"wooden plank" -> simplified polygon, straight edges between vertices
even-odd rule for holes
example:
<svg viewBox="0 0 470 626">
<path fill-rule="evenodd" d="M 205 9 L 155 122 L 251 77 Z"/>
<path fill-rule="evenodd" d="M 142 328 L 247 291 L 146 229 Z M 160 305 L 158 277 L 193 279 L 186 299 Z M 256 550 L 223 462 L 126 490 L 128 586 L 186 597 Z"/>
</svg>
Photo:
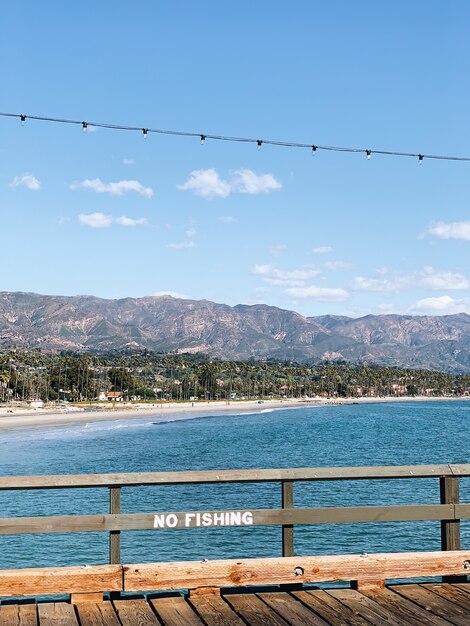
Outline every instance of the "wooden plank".
<svg viewBox="0 0 470 626">
<path fill-rule="evenodd" d="M 101 602 L 99 603 L 81 603 L 75 607 L 79 617 L 80 626 L 120 626 L 120 623 L 112 605 L 110 602 Z"/>
<path fill-rule="evenodd" d="M 329 626 L 329 623 L 327 622 L 290 594 L 283 592 L 265 592 L 257 595 L 267 604 L 271 607 L 293 626 Z"/>
<path fill-rule="evenodd" d="M 284 524 L 282 527 L 282 556 L 286 557 L 289 556 L 294 556 L 294 528 L 293 524 Z M 282 509 L 292 509 L 294 506 L 294 487 L 293 481 L 282 481 Z"/>
<path fill-rule="evenodd" d="M 160 625 L 159 621 L 153 612 L 149 604 L 144 599 L 138 599 L 134 600 L 119 600 L 113 601 L 113 604 L 117 613 L 122 626 L 133 626 Z"/>
<path fill-rule="evenodd" d="M 38 534 L 134 530 L 163 530 L 155 527 L 155 515 L 164 520 L 173 515 L 174 525 L 163 527 L 164 531 L 197 527 L 197 515 L 208 514 L 212 520 L 207 526 L 214 528 L 280 525 L 311 524 L 359 523 L 428 520 L 452 520 L 454 515 L 454 505 L 415 505 L 391 506 L 332 507 L 285 509 L 231 510 L 223 510 L 180 512 L 166 512 L 119 514 L 0 518 L 0 534 Z M 249 522 L 243 523 L 239 520 L 245 513 L 249 513 Z M 232 513 L 236 516 L 237 522 L 230 521 Z M 470 517 L 470 510 L 461 517 Z"/>
<path fill-rule="evenodd" d="M 333 590 L 326 590 L 328 594 L 346 606 L 356 614 L 362 617 L 375 626 L 403 626 L 403 622 L 397 618 L 389 611 L 358 591 L 351 589 L 335 589 Z"/>
<path fill-rule="evenodd" d="M 441 550 L 460 550 L 460 519 L 454 519 L 452 520 L 445 520 L 441 521 Z M 459 478 L 455 477 L 442 477 L 439 479 L 440 485 L 440 500 L 441 504 L 459 504 Z"/>
<path fill-rule="evenodd" d="M 349 626 L 370 626 L 370 624 L 360 616 L 354 614 L 354 612 L 329 595 L 323 590 L 316 590 L 314 591 L 308 591 L 292 592 L 292 595 L 323 618 L 328 623 L 335 625 L 338 624 L 346 624 Z"/>
<path fill-rule="evenodd" d="M 221 596 L 211 595 L 206 596 L 199 596 L 189 599 L 189 603 L 197 612 L 207 626 L 246 626 L 246 623 L 238 616 Z"/>
<path fill-rule="evenodd" d="M 88 593 L 108 591 L 122 591 L 122 567 L 117 565 L 106 565 L 102 566 L 87 566 L 52 568 L 39 568 L 8 570 L 0 570 L 0 596 L 26 596 L 65 593 Z"/>
<path fill-rule="evenodd" d="M 121 559 L 120 536 L 120 531 L 111 530 L 109 534 L 109 564 L 119 564 Z M 120 513 L 121 491 L 121 487 L 110 487 L 109 492 L 110 499 L 109 502 L 109 513 L 113 515 Z"/>
<path fill-rule="evenodd" d="M 160 619 L 165 626 L 202 626 L 203 622 L 201 620 L 191 607 L 182 596 L 173 596 L 175 597 L 159 598 L 148 600 Z"/>
<path fill-rule="evenodd" d="M 270 626 L 289 626 L 289 622 L 282 618 L 276 611 L 254 594 L 250 593 L 242 594 L 227 594 L 224 598 L 233 609 L 251 626 L 266 626 L 267 623 Z"/>
<path fill-rule="evenodd" d="M 29 604 L 25 605 L 0 605 L 0 626 L 37 626 L 37 610 L 35 604 Z"/>
<path fill-rule="evenodd" d="M 73 606 L 65 602 L 58 602 L 56 603 L 42 603 L 38 604 L 38 613 L 40 626 L 79 626 L 79 624 Z"/>
<path fill-rule="evenodd" d="M 72 593 L 70 599 L 71 604 L 79 604 L 89 602 L 98 603 L 103 601 L 103 592 L 94 592 L 92 593 Z"/>
<path fill-rule="evenodd" d="M 410 601 L 388 589 L 365 591 L 364 594 L 393 613 L 397 618 L 402 620 L 404 624 L 412 626 L 449 626 L 450 622 L 432 614 Z"/>
<path fill-rule="evenodd" d="M 392 587 L 392 590 L 428 611 L 445 619 L 458 626 L 468 626 L 470 622 L 470 614 L 467 610 L 447 599 L 431 591 L 416 584 L 410 585 L 400 585 Z"/>
<path fill-rule="evenodd" d="M 441 584 L 431 583 L 422 585 L 426 589 L 453 602 L 464 608 L 470 613 L 470 594 L 459 586 L 454 584 L 443 583 Z"/>
<path fill-rule="evenodd" d="M 220 587 L 321 582 L 359 579 L 363 581 L 397 578 L 428 577 L 439 575 L 459 575 L 467 573 L 465 562 L 470 559 L 470 551 L 437 552 L 384 554 L 273 558 L 187 562 L 151 563 L 124 566 L 124 591 L 130 591 L 183 589 L 201 587 Z"/>
<path fill-rule="evenodd" d="M 385 580 L 355 580 L 351 581 L 351 585 L 352 589 L 361 592 L 366 589 L 384 589 L 386 585 Z"/>
<path fill-rule="evenodd" d="M 463 476 L 470 476 L 470 464 L 454 465 L 441 464 L 437 465 L 344 467 L 294 468 L 239 470 L 215 470 L 176 472 L 149 472 L 69 475 L 29 476 L 8 476 L 0 477 L 0 490 L 76 488 L 86 488 L 120 486 L 166 485 L 172 485 L 185 483 L 198 484 L 257 482 L 279 482 L 285 480 L 303 481 L 322 480 L 338 480 L 423 478 L 458 475 Z"/>
</svg>

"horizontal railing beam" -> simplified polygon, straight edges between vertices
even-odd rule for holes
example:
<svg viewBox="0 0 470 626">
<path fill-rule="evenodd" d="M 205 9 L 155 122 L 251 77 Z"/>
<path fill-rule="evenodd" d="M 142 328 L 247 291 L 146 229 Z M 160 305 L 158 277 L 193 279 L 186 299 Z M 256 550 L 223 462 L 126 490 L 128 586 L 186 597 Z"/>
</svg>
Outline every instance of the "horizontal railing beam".
<svg viewBox="0 0 470 626">
<path fill-rule="evenodd" d="M 278 482 L 287 480 L 298 481 L 355 480 L 377 480 L 423 478 L 453 476 L 457 475 L 461 477 L 470 476 L 470 464 L 449 465 L 436 465 L 345 467 L 336 467 L 242 470 L 217 470 L 170 472 L 153 472 L 38 476 L 0 476 L 0 490 L 18 490 L 88 488 L 163 485 L 194 484 L 240 483 Z"/>
<path fill-rule="evenodd" d="M 123 583 L 123 570 L 121 565 L 103 565 L 99 566 L 80 566 L 45 568 L 36 568 L 9 570 L 0 570 L 0 596 L 28 596 L 65 593 L 92 593 L 122 591 Z"/>
<path fill-rule="evenodd" d="M 119 514 L 0 518 L 0 535 L 40 534 L 140 530 L 167 530 L 197 528 L 218 528 L 281 525 L 290 524 L 294 525 L 389 522 L 449 520 L 470 518 L 470 505 L 400 505 L 349 507 L 333 507 L 278 509 L 260 509 L 254 510 L 167 512 Z"/>
<path fill-rule="evenodd" d="M 206 587 L 214 588 L 309 583 L 359 580 L 363 582 L 402 578 L 424 578 L 438 576 L 460 576 L 468 574 L 470 565 L 470 551 L 452 551 L 448 552 L 415 552 L 389 554 L 308 556 L 273 558 L 264 558 L 135 564 L 129 565 L 74 566 L 9 570 L 0 570 L 0 596 L 35 596 L 49 594 L 94 594 L 102 592 L 130 592 L 190 589 Z"/>
<path fill-rule="evenodd" d="M 452 551 L 448 552 L 418 552 L 386 554 L 267 558 L 211 561 L 161 563 L 130 565 L 124 566 L 124 591 L 136 592 L 141 591 L 171 590 L 204 587 L 218 587 L 251 586 L 346 581 L 355 580 L 374 581 L 398 578 L 422 578 L 447 575 L 467 575 L 470 567 L 470 551 Z"/>
</svg>

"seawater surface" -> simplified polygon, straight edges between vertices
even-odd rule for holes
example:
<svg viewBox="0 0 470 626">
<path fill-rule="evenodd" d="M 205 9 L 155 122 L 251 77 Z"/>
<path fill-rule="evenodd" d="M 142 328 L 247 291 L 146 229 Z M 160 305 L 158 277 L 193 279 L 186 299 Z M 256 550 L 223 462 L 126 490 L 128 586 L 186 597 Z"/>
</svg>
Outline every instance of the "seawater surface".
<svg viewBox="0 0 470 626">
<path fill-rule="evenodd" d="M 464 401 L 415 402 L 313 406 L 279 410 L 266 409 L 255 413 L 244 412 L 169 420 L 161 417 L 70 425 L 0 430 L 0 475 L 64 474 L 215 469 L 464 463 L 469 461 L 470 439 L 470 402 Z M 134 562 L 280 555 L 281 530 L 276 527 L 230 528 L 122 532 L 122 562 Z M 440 549 L 440 522 L 407 523 L 344 524 L 295 527 L 295 554 L 359 553 L 368 552 Z M 195 485 L 123 488 L 121 506 L 123 512 L 279 508 L 280 484 L 250 484 L 246 485 Z M 433 479 L 384 481 L 344 481 L 297 483 L 295 489 L 295 506 L 353 506 L 381 504 L 439 503 L 439 480 Z M 0 568 L 74 564 L 106 563 L 107 557 L 107 533 L 79 533 L 0 536 Z M 108 507 L 108 489 L 0 492 L 0 517 L 107 513 Z M 470 479 L 461 479 L 461 501 L 470 503 Z M 470 526 L 462 522 L 462 547 L 470 549 Z"/>
</svg>

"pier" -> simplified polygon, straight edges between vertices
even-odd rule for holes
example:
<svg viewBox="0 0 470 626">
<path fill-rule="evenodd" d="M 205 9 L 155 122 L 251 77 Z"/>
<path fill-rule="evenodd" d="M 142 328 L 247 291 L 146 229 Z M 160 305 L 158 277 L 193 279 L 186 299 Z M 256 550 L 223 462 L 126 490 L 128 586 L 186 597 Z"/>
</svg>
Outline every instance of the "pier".
<svg viewBox="0 0 470 626">
<path fill-rule="evenodd" d="M 460 549 L 461 520 L 470 519 L 470 504 L 460 502 L 460 481 L 470 478 L 470 464 L 447 465 L 198 471 L 182 472 L 0 477 L 0 489 L 22 493 L 27 490 L 70 490 L 92 488 L 103 489 L 103 514 L 63 515 L 0 518 L 0 535 L 103 532 L 109 534 L 109 563 L 53 567 L 0 570 L 0 626 L 104 625 L 182 624 L 264 624 L 383 625 L 470 625 L 470 550 Z M 120 549 L 121 533 L 142 530 L 172 532 L 184 528 L 225 528 L 235 526 L 279 526 L 279 556 L 267 558 L 233 558 L 221 560 L 133 563 L 123 563 Z M 301 555 L 295 551 L 295 528 L 300 525 L 414 521 L 435 520 L 440 530 L 440 550 L 419 552 L 396 552 L 372 554 Z M 121 511 L 121 489 L 139 486 L 212 485 L 272 483 L 279 486 L 279 508 L 259 509 L 164 511 L 129 513 Z M 299 482 L 422 479 L 431 479 L 436 481 L 436 504 L 295 507 L 295 484 Z"/>
</svg>

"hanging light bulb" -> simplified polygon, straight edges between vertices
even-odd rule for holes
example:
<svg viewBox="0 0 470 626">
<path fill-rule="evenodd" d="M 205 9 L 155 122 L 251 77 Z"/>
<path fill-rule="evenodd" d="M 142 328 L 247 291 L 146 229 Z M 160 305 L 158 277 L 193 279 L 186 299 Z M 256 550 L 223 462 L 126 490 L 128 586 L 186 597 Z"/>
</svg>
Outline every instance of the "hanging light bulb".
<svg viewBox="0 0 470 626">
<path fill-rule="evenodd" d="M 366 157 L 369 161 L 371 158 L 372 153 L 371 150 L 367 149 L 366 152 Z"/>
<path fill-rule="evenodd" d="M 24 126 L 26 121 L 26 115 L 22 114 L 20 116 L 20 122 L 22 126 Z"/>
<path fill-rule="evenodd" d="M 424 156 L 421 154 L 419 154 L 418 157 L 419 163 L 422 163 L 424 159 Z"/>
<path fill-rule="evenodd" d="M 146 139 L 148 134 L 148 130 L 147 128 L 143 128 L 142 130 L 143 134 L 143 138 Z"/>
<path fill-rule="evenodd" d="M 317 151 L 317 147 L 316 145 L 312 145 L 312 156 L 315 155 L 316 151 Z"/>
<path fill-rule="evenodd" d="M 259 151 L 261 149 L 262 145 L 263 141 L 262 143 L 262 140 L 257 140 L 257 150 Z"/>
<path fill-rule="evenodd" d="M 203 134 L 201 134 L 200 137 L 200 145 L 204 145 L 206 138 L 207 137 Z"/>
<path fill-rule="evenodd" d="M 88 123 L 84 121 L 82 123 L 82 128 L 83 132 L 86 132 L 88 127 Z"/>
</svg>

